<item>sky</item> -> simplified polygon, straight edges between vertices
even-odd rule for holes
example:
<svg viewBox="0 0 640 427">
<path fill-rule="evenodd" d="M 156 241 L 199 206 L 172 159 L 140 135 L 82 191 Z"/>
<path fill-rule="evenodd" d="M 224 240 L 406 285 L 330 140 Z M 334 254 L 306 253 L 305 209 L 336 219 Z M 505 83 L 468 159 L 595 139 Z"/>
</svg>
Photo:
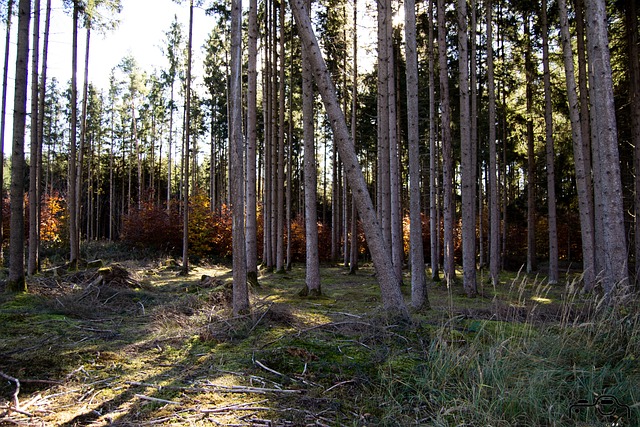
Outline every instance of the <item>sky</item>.
<svg viewBox="0 0 640 427">
<path fill-rule="evenodd" d="M 99 89 L 108 90 L 108 81 L 111 70 L 118 65 L 125 56 L 132 55 L 144 72 L 151 73 L 156 69 L 166 68 L 167 60 L 162 53 L 161 47 L 164 43 L 166 33 L 175 15 L 182 25 L 185 36 L 188 29 L 189 11 L 188 1 L 183 0 L 181 4 L 177 4 L 172 0 L 121 0 L 120 24 L 117 29 L 103 34 L 93 31 L 91 35 L 89 70 L 89 81 Z M 63 0 L 52 0 L 52 13 L 49 45 L 48 78 L 56 77 L 63 87 L 71 78 L 72 27 L 71 13 L 63 9 Z M 203 8 L 194 8 L 193 61 L 196 76 L 201 75 L 202 64 L 204 55 L 202 47 L 214 22 L 215 17 L 207 16 Z M 17 18 L 13 15 L 6 114 L 7 122 L 5 134 L 5 153 L 10 152 L 12 129 L 11 121 L 13 110 Z M 81 28 L 78 34 L 78 88 L 80 92 L 84 80 L 83 75 L 86 32 Z M 368 25 L 362 20 L 365 0 L 359 0 L 359 32 L 371 31 L 372 22 Z M 371 53 L 361 48 L 359 52 L 359 69 L 371 58 Z M 0 49 L 3 58 L 5 49 L 4 36 L 6 27 L 1 26 Z M 43 10 L 41 18 L 41 35 L 44 30 L 45 9 L 46 1 L 41 0 Z M 359 34 L 360 43 L 372 39 Z"/>
<path fill-rule="evenodd" d="M 142 70 L 150 73 L 165 66 L 167 61 L 163 56 L 161 48 L 165 38 L 165 33 L 176 15 L 183 27 L 185 35 L 188 28 L 189 12 L 188 2 L 177 4 L 171 0 L 121 0 L 123 8 L 120 17 L 120 25 L 116 30 L 101 34 L 94 31 L 91 35 L 89 59 L 89 81 L 100 89 L 108 90 L 109 75 L 112 69 L 117 66 L 124 57 L 130 54 L 135 58 Z M 62 86 L 71 79 L 72 27 L 71 13 L 64 10 L 62 0 L 52 0 L 52 8 L 47 79 L 57 78 Z M 13 102 L 14 92 L 17 18 L 13 15 L 9 67 L 4 151 L 6 156 L 11 151 Z M 203 9 L 195 8 L 194 13 L 194 64 L 202 64 L 202 47 L 215 18 L 206 15 Z M 84 29 L 80 29 L 78 35 L 78 89 L 80 92 L 84 81 L 83 75 L 86 33 Z M 4 59 L 6 26 L 2 26 L 0 48 L 1 55 Z M 44 30 L 45 10 L 46 1 L 42 0 L 42 11 L 40 28 L 42 34 Z M 43 39 L 42 35 L 40 42 L 42 47 Z"/>
<path fill-rule="evenodd" d="M 103 34 L 94 31 L 91 35 L 89 70 L 89 81 L 101 88 L 107 88 L 110 70 L 120 63 L 121 59 L 130 54 L 134 57 L 144 71 L 152 72 L 154 68 L 165 67 L 167 60 L 163 56 L 161 48 L 165 38 L 165 33 L 176 15 L 186 34 L 188 26 L 189 12 L 188 1 L 178 5 L 171 0 L 122 0 L 123 9 L 120 15 L 120 24 L 117 29 Z M 49 54 L 49 76 L 55 76 L 62 82 L 68 81 L 71 75 L 72 23 L 71 15 L 62 9 L 62 0 L 53 0 Z M 194 54 L 199 55 L 207 35 L 208 22 L 212 22 L 214 18 L 205 15 L 204 10 L 197 8 L 194 12 Z M 82 28 L 79 32 L 79 72 L 78 79 L 81 86 L 83 78 L 82 74 L 84 57 L 86 32 Z"/>
</svg>

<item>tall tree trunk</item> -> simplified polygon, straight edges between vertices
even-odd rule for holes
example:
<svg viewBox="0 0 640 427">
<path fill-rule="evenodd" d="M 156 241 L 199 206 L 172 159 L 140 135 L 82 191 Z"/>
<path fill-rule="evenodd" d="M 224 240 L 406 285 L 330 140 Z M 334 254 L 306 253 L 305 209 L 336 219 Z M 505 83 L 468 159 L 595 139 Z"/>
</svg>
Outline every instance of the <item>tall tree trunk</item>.
<svg viewBox="0 0 640 427">
<path fill-rule="evenodd" d="M 368 191 L 362 170 L 357 158 L 344 115 L 340 107 L 335 87 L 333 83 L 312 28 L 310 19 L 302 0 L 292 0 L 291 5 L 303 46 L 307 49 L 315 80 L 321 95 L 333 131 L 340 156 L 343 161 L 350 185 L 354 192 L 358 210 L 362 218 L 366 236 L 377 274 L 383 305 L 388 314 L 392 316 L 407 319 L 408 313 L 400 288 L 400 279 L 396 276 L 388 247 L 385 243 L 380 225 L 376 217 L 375 210 Z"/>
<path fill-rule="evenodd" d="M 391 0 L 387 0 L 387 5 L 385 10 L 390 15 L 386 21 L 387 29 L 386 33 L 387 39 L 387 47 L 388 69 L 387 80 L 388 88 L 387 92 L 389 105 L 388 110 L 389 124 L 388 122 L 389 138 L 389 195 L 391 238 L 391 247 L 392 259 L 395 271 L 398 277 L 402 279 L 402 270 L 404 254 L 404 247 L 402 221 L 400 173 L 399 156 L 397 99 L 396 90 L 396 77 L 393 36 L 393 27 L 392 18 L 393 12 Z"/>
<path fill-rule="evenodd" d="M 470 0 L 470 6 L 471 10 L 470 17 L 470 80 L 470 133 L 471 143 L 472 165 L 471 171 L 474 190 L 474 195 L 477 185 L 477 200 L 473 208 L 474 224 L 477 220 L 478 238 L 478 266 L 483 269 L 485 264 L 484 256 L 483 213 L 484 200 L 483 195 L 483 161 L 478 162 L 478 96 L 477 73 L 477 7 L 476 0 Z"/>
<path fill-rule="evenodd" d="M 497 285 L 499 281 L 498 277 L 500 266 L 500 208 L 498 188 L 498 176 L 496 138 L 496 98 L 494 78 L 493 43 L 492 0 L 487 0 L 486 4 L 487 40 L 487 83 L 488 97 L 489 155 L 489 215 L 490 221 L 489 242 L 490 246 L 489 251 L 489 267 L 491 279 L 493 286 Z"/>
<path fill-rule="evenodd" d="M 541 11 L 542 26 L 543 56 L 544 83 L 545 105 L 546 145 L 547 190 L 548 212 L 549 257 L 549 265 L 548 280 L 549 284 L 557 284 L 558 280 L 558 243 L 555 186 L 555 158 L 553 132 L 552 111 L 551 88 L 549 58 L 547 11 L 547 0 L 542 0 Z"/>
<path fill-rule="evenodd" d="M 248 312 L 250 308 L 248 296 L 244 212 L 245 208 L 244 199 L 244 144 L 242 128 L 242 0 L 233 0 L 231 14 L 231 68 L 230 91 L 230 138 L 229 142 L 230 178 L 233 223 L 232 224 L 233 254 L 233 314 L 237 315 Z"/>
<path fill-rule="evenodd" d="M 592 128 L 592 133 L 595 134 L 593 151 L 597 154 L 594 164 L 595 178 L 600 177 L 599 186 L 595 194 L 595 201 L 602 215 L 602 228 L 598 230 L 599 222 L 596 222 L 596 234 L 603 233 L 603 285 L 606 295 L 610 296 L 615 289 L 628 284 L 627 256 L 621 181 L 612 75 L 608 43 L 606 5 L 604 0 L 587 1 L 586 18 L 587 42 L 591 75 L 590 93 Z"/>
<path fill-rule="evenodd" d="M 76 216 L 78 235 L 78 244 L 80 239 L 82 204 L 82 192 L 84 172 L 84 155 L 86 148 L 88 90 L 88 79 L 89 59 L 90 47 L 91 23 L 91 18 L 87 16 L 85 53 L 84 72 L 83 95 L 82 101 L 80 139 L 77 161 L 76 194 Z M 90 212 L 87 208 L 87 218 Z M 89 204 L 88 198 L 86 203 Z M 133 119 L 135 121 L 135 115 Z"/>
<path fill-rule="evenodd" d="M 451 127 L 451 111 L 449 97 L 449 88 L 447 60 L 446 32 L 444 0 L 438 0 L 437 4 L 438 34 L 439 68 L 441 104 L 442 140 L 443 174 L 443 183 L 442 187 L 443 195 L 444 246 L 444 272 L 448 285 L 455 277 L 454 252 L 454 204 L 453 183 L 454 175 Z"/>
<path fill-rule="evenodd" d="M 187 56 L 186 85 L 184 139 L 183 145 L 184 149 L 183 162 L 184 166 L 183 187 L 184 188 L 183 195 L 183 256 L 182 274 L 187 275 L 189 271 L 188 251 L 189 225 L 189 154 L 190 129 L 191 91 L 192 44 L 193 34 L 193 0 L 190 0 L 190 6 L 189 29 L 188 39 Z"/>
<path fill-rule="evenodd" d="M 249 0 L 248 45 L 248 51 L 249 55 L 248 62 L 247 115 L 247 133 L 246 210 L 246 221 L 247 279 L 250 285 L 258 285 L 257 234 L 256 156 L 257 148 L 257 41 L 258 37 L 257 0 Z"/>
<path fill-rule="evenodd" d="M 415 0 L 405 0 L 405 23 L 406 57 L 407 66 L 406 70 L 408 131 L 407 135 L 409 147 L 410 199 L 410 239 L 412 306 L 417 309 L 429 306 L 427 294 L 422 233 L 420 182 L 420 161 L 418 79 L 418 71 L 416 31 Z"/>
<path fill-rule="evenodd" d="M 625 26 L 627 34 L 627 40 L 629 64 L 629 74 L 630 80 L 629 97 L 631 117 L 632 144 L 635 148 L 634 153 L 635 187 L 635 197 L 634 201 L 635 213 L 635 277 L 636 287 L 640 276 L 640 65 L 638 62 L 639 54 L 637 1 L 633 0 L 627 0 L 625 6 Z"/>
<path fill-rule="evenodd" d="M 462 238 L 463 260 L 463 285 L 468 297 L 472 297 L 477 294 L 476 271 L 476 254 L 475 183 L 475 179 L 473 171 L 476 167 L 474 160 L 471 137 L 470 116 L 469 78 L 467 20 L 467 9 L 466 0 L 457 0 L 458 32 L 459 76 L 460 104 L 461 164 L 462 184 L 461 188 L 462 200 Z"/>
<path fill-rule="evenodd" d="M 9 275 L 6 290 L 13 292 L 26 292 L 26 287 L 24 265 L 24 171 L 25 164 L 24 154 L 28 73 L 29 37 L 29 32 L 31 9 L 31 0 L 20 0 L 18 6 L 18 26 L 14 106 L 13 129 L 13 137 L 11 166 L 10 208 L 11 212 L 9 257 Z"/>
<path fill-rule="evenodd" d="M 38 184 L 36 190 L 36 199 L 40 205 L 42 198 L 42 152 L 44 136 L 44 125 L 45 103 L 47 80 L 48 52 L 50 28 L 51 6 L 51 0 L 47 0 L 44 35 L 43 50 L 41 65 L 38 106 L 38 132 L 37 130 L 38 140 L 37 166 L 36 173 L 36 181 Z M 37 209 L 36 217 L 38 245 L 40 245 L 40 229 L 41 209 Z M 40 252 L 38 248 L 38 252 L 36 264 L 40 267 Z"/>
<path fill-rule="evenodd" d="M 32 44 L 31 85 L 31 115 L 30 138 L 30 157 L 29 180 L 29 240 L 28 253 L 27 274 L 31 276 L 36 273 L 37 265 L 39 240 L 38 231 L 38 215 L 39 201 L 37 200 L 38 194 L 37 169 L 38 143 L 39 139 L 37 133 L 39 117 L 38 116 L 38 97 L 39 93 L 38 86 L 39 54 L 40 12 L 40 0 L 34 0 L 34 7 L 33 29 Z"/>
<path fill-rule="evenodd" d="M 72 67 L 71 88 L 71 110 L 70 143 L 68 173 L 68 198 L 69 220 L 70 263 L 77 263 L 79 259 L 79 244 L 78 221 L 77 199 L 79 195 L 77 192 L 76 182 L 77 178 L 76 171 L 76 159 L 77 149 L 76 145 L 77 135 L 77 96 L 78 30 L 78 23 L 79 7 L 78 0 L 74 0 L 73 5 Z"/>
<path fill-rule="evenodd" d="M 378 188 L 377 199 L 377 206 L 378 216 L 387 248 L 391 249 L 391 201 L 390 161 L 389 130 L 390 124 L 388 95 L 389 65 L 389 55 L 390 57 L 387 29 L 387 21 L 391 19 L 391 13 L 388 9 L 392 3 L 388 0 L 381 0 L 376 3 L 378 8 L 378 79 L 377 83 L 378 87 L 377 101 L 378 163 L 377 167 L 378 171 L 377 184 Z"/>
<path fill-rule="evenodd" d="M 317 193 L 317 172 L 314 121 L 314 107 L 313 72 L 310 60 L 311 53 L 307 45 L 303 43 L 302 50 L 302 83 L 304 158 L 304 182 L 305 214 L 306 274 L 305 281 L 306 287 L 301 293 L 314 296 L 321 295 L 318 245 Z M 310 8 L 311 2 L 307 0 L 306 7 Z"/>
<path fill-rule="evenodd" d="M 4 191 L 4 154 L 5 138 L 6 116 L 6 103 L 8 82 L 9 64 L 9 57 L 11 42 L 11 21 L 13 10 L 13 0 L 8 0 L 7 9 L 7 15 L 4 62 L 3 82 L 2 95 L 2 103 L 0 121 L 0 224 L 4 223 L 3 214 L 3 208 L 5 196 Z M 4 251 L 3 247 L 4 239 L 3 227 L 0 226 L 0 262 L 4 263 Z"/>
<path fill-rule="evenodd" d="M 581 131 L 581 145 L 582 161 L 580 167 L 585 172 L 585 180 L 584 184 L 586 189 L 583 202 L 588 204 L 587 208 L 591 215 L 588 220 L 593 233 L 587 236 L 582 235 L 582 246 L 589 245 L 593 248 L 587 251 L 593 251 L 593 259 L 584 260 L 583 252 L 583 270 L 585 270 L 585 287 L 590 290 L 595 284 L 596 276 L 602 272 L 603 265 L 599 265 L 602 253 L 596 255 L 602 246 L 602 237 L 595 232 L 596 209 L 594 203 L 594 184 L 598 184 L 592 180 L 593 169 L 592 164 L 591 139 L 588 85 L 586 48 L 585 43 L 584 14 L 584 0 L 574 0 L 575 9 L 576 46 L 577 52 L 579 99 L 579 116 Z M 586 272 L 591 266 L 593 273 Z M 587 218 L 581 218 L 581 221 L 587 221 Z"/>
<path fill-rule="evenodd" d="M 173 140 L 173 130 L 174 102 L 174 81 L 173 77 L 170 86 L 170 101 L 169 124 L 168 155 L 167 166 L 167 184 L 166 205 L 167 213 L 170 213 L 171 207 L 171 199 L 172 177 L 172 162 Z"/>
<path fill-rule="evenodd" d="M 535 205 L 536 197 L 536 166 L 534 136 L 533 109 L 533 83 L 534 65 L 532 59 L 532 50 L 530 18 L 526 12 L 524 17 L 525 51 L 526 99 L 527 159 L 527 264 L 526 271 L 530 273 L 537 270 L 536 229 L 536 209 Z"/>
<path fill-rule="evenodd" d="M 438 252 L 439 232 L 438 209 L 438 196 L 437 187 L 438 169 L 437 164 L 436 131 L 435 96 L 434 60 L 435 54 L 433 41 L 434 37 L 433 6 L 434 0 L 429 0 L 428 37 L 428 62 L 429 74 L 428 78 L 429 86 L 429 198 L 430 244 L 431 280 L 436 281 L 440 281 L 439 272 L 439 257 Z"/>
<path fill-rule="evenodd" d="M 357 117 L 358 93 L 357 89 L 358 73 L 358 63 L 357 59 L 358 51 L 357 13 L 357 1 L 353 1 L 353 70 L 352 93 L 351 126 L 351 137 L 354 144 L 357 139 Z M 358 215 L 355 201 L 355 197 L 352 193 L 351 200 L 352 205 L 351 214 L 351 238 L 350 251 L 349 274 L 356 274 L 358 267 L 358 229 L 357 225 Z M 345 180 L 348 179 L 345 172 Z M 345 184 L 345 189 L 348 187 Z"/>
<path fill-rule="evenodd" d="M 273 111 L 272 110 L 272 87 L 271 83 L 272 75 L 271 56 L 272 34 L 270 22 L 271 16 L 271 8 L 265 5 L 265 25 L 266 51 L 264 57 L 264 70 L 263 75 L 264 81 L 263 85 L 264 89 L 263 103 L 264 117 L 264 169 L 263 212 L 263 261 L 268 271 L 272 270 L 274 261 L 272 257 L 271 225 L 272 169 L 271 155 L 272 147 L 272 128 L 271 124 Z"/>
<path fill-rule="evenodd" d="M 285 141 L 285 54 L 285 33 L 284 29 L 285 25 L 284 19 L 285 15 L 285 2 L 281 0 L 279 10 L 280 14 L 279 65 L 278 122 L 278 145 L 277 168 L 277 199 L 276 206 L 277 210 L 276 231 L 277 240 L 276 251 L 276 272 L 284 272 L 285 261 L 284 242 L 285 202 L 285 161 L 284 157 Z"/>
</svg>

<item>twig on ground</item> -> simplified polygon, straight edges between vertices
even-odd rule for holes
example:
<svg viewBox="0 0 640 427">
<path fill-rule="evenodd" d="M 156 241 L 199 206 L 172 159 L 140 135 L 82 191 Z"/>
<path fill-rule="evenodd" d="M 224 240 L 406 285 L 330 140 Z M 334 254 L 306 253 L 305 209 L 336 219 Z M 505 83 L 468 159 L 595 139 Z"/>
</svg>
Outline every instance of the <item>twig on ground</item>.
<svg viewBox="0 0 640 427">
<path fill-rule="evenodd" d="M 325 390 L 324 393 L 326 393 L 338 387 L 346 384 L 353 383 L 356 381 L 354 380 L 348 380 L 344 381 L 341 381 Z"/>
<path fill-rule="evenodd" d="M 267 307 L 267 308 L 257 321 L 254 324 L 251 328 L 250 327 L 249 333 L 253 332 L 253 331 L 261 321 L 264 317 L 269 311 L 273 305 L 273 302 L 272 304 Z"/>
<path fill-rule="evenodd" d="M 288 377 L 283 374 L 268 367 L 258 360 L 255 360 L 256 365 L 257 365 L 267 371 L 275 374 L 282 377 Z"/>
<path fill-rule="evenodd" d="M 181 405 L 181 403 L 179 402 L 162 399 L 152 397 L 139 394 L 135 394 L 135 397 L 137 397 L 141 399 L 150 401 L 155 402 L 177 405 Z"/>
</svg>

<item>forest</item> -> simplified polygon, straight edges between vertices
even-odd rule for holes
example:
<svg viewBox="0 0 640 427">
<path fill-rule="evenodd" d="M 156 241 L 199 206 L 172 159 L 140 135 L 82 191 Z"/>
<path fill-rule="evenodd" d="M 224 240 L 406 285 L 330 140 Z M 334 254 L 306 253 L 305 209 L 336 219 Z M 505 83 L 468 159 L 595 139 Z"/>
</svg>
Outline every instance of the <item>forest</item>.
<svg viewBox="0 0 640 427">
<path fill-rule="evenodd" d="M 203 0 L 171 0 L 189 13 L 185 22 L 176 15 L 157 41 L 164 63 L 150 69 L 131 53 L 118 59 L 105 86 L 89 73 L 91 61 L 107 53 L 92 48 L 95 38 L 116 34 L 132 0 L 3 0 L 0 12 L 6 31 L 0 128 L 0 425 L 241 425 L 254 426 L 435 425 L 636 425 L 640 420 L 640 315 L 638 291 L 640 276 L 640 29 L 636 0 L 425 0 L 323 0 Z M 51 77 L 50 35 L 65 34 L 70 55 L 64 78 Z M 194 29 L 209 33 L 202 47 L 194 43 Z M 56 22 L 57 12 L 73 25 Z"/>
</svg>

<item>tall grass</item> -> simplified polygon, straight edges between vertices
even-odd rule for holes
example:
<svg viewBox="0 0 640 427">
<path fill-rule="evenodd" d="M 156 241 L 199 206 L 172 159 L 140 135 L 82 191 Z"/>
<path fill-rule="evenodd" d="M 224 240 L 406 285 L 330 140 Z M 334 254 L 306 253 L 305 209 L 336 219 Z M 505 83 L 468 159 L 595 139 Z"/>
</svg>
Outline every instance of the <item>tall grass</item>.
<svg viewBox="0 0 640 427">
<path fill-rule="evenodd" d="M 381 383 L 376 395 L 385 396 L 380 404 L 381 425 L 491 426 L 637 425 L 640 421 L 637 403 L 640 399 L 640 308 L 629 296 L 615 295 L 605 304 L 602 297 L 580 295 L 576 283 L 569 283 L 555 321 L 542 321 L 536 314 L 537 306 L 530 308 L 524 321 L 473 320 L 460 317 L 450 319 L 435 329 L 430 345 L 411 367 L 390 360 L 380 368 Z M 588 405 L 602 395 L 613 395 L 620 402 L 631 407 L 631 419 L 603 417 L 593 408 L 581 408 L 579 413 L 570 411 L 582 398 Z M 530 304 L 526 297 L 525 286 L 542 300 L 547 296 L 550 287 L 516 278 L 510 291 L 516 304 Z M 625 414 L 622 407 L 615 415 Z"/>
</svg>

